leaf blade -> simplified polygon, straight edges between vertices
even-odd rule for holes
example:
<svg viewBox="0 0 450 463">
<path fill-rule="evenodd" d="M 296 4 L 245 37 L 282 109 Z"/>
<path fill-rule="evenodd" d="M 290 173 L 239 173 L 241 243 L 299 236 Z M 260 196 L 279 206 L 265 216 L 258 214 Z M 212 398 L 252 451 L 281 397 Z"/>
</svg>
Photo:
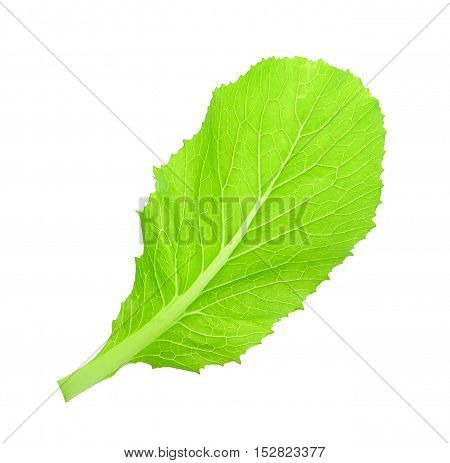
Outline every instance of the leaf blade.
<svg viewBox="0 0 450 463">
<path fill-rule="evenodd" d="M 197 371 L 205 365 L 239 361 L 241 354 L 271 332 L 273 323 L 302 305 L 301 301 L 325 279 L 332 268 L 342 262 L 357 241 L 363 238 L 371 228 L 381 189 L 381 162 L 384 151 L 384 129 L 378 103 L 354 76 L 323 63 L 296 58 L 263 60 L 235 83 L 216 89 L 201 130 L 163 167 L 155 171 L 156 191 L 140 216 L 145 244 L 143 255 L 136 260 L 136 277 L 133 289 L 113 326 L 113 335 L 90 366 L 109 364 L 110 375 L 125 363 L 144 361 L 155 367 L 167 366 Z M 301 210 L 300 227 L 290 214 Z M 218 226 L 201 230 L 201 220 Z M 296 291 L 287 290 L 282 280 L 287 280 Z"/>
</svg>

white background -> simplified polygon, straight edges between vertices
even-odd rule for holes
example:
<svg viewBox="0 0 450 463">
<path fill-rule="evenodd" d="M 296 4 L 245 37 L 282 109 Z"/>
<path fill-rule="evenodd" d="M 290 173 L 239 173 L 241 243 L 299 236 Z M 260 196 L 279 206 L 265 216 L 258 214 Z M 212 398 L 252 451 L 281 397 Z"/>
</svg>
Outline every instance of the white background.
<svg viewBox="0 0 450 463">
<path fill-rule="evenodd" d="M 139 199 L 153 191 L 152 166 L 161 163 L 97 101 L 0 5 L 0 181 L 1 392 L 0 438 L 4 439 L 56 388 L 55 380 L 71 372 L 108 337 L 111 322 L 131 287 L 134 271 L 133 257 L 140 254 L 138 218 Z M 199 375 L 169 369 L 153 370 L 145 364 L 126 366 L 119 373 L 66 404 L 58 391 L 0 449 L 6 462 L 43 461 L 47 462 L 124 461 L 123 448 L 187 447 L 232 448 L 250 451 L 258 445 L 326 445 L 323 462 L 449 462 L 448 445 L 420 418 L 308 308 L 277 324 L 274 334 L 244 356 L 242 366 L 208 367 Z M 445 5 L 439 2 L 375 2 L 207 1 L 5 1 L 9 8 L 165 161 L 198 130 L 215 86 L 235 79 L 264 56 L 297 56 L 324 60 L 368 80 Z M 307 302 L 394 387 L 446 438 L 450 439 L 449 298 L 449 92 L 448 39 L 450 7 L 369 85 L 373 94 L 381 101 L 387 132 L 383 200 L 376 217 L 377 227 Z M 251 461 L 250 453 L 239 461 Z"/>
</svg>

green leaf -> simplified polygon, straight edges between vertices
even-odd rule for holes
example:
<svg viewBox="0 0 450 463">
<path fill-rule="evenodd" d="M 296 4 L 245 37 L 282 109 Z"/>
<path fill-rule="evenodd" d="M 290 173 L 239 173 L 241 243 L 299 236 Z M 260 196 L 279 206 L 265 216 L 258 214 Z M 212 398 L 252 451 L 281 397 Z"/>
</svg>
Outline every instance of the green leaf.
<svg viewBox="0 0 450 463">
<path fill-rule="evenodd" d="M 273 324 L 293 311 L 302 308 L 302 302 L 352 250 L 374 225 L 372 220 L 380 198 L 384 137 L 383 118 L 377 101 L 350 72 L 337 69 L 321 61 L 313 62 L 302 58 L 262 60 L 235 82 L 215 90 L 201 130 L 172 157 L 167 165 L 155 170 L 156 190 L 140 215 L 144 242 L 144 252 L 136 261 L 135 284 L 112 327 L 112 334 L 100 353 L 80 369 L 58 382 L 66 401 L 111 375 L 126 363 L 145 362 L 154 367 L 173 367 L 197 372 L 206 365 L 239 362 L 242 354 L 272 331 Z"/>
</svg>

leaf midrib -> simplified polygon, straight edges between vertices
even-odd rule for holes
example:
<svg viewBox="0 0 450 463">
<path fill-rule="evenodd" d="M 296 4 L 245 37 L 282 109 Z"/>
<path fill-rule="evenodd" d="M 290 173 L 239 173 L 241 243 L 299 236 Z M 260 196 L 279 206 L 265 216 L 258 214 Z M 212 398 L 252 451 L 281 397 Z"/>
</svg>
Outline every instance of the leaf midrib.
<svg viewBox="0 0 450 463">
<path fill-rule="evenodd" d="M 257 199 L 253 208 L 228 244 L 224 246 L 213 261 L 198 277 L 188 290 L 182 294 L 175 297 L 141 328 L 133 333 L 99 357 L 95 358 L 70 375 L 58 381 L 66 401 L 74 397 L 90 387 L 115 373 L 118 369 L 127 363 L 136 355 L 148 346 L 178 322 L 189 306 L 200 296 L 207 285 L 227 262 L 231 254 L 246 234 L 250 225 L 261 207 L 270 195 L 276 182 L 291 158 L 301 136 L 302 130 L 305 124 L 301 124 L 296 139 L 277 173 L 273 178 L 263 196 Z"/>
<path fill-rule="evenodd" d="M 276 183 L 295 151 L 301 138 L 303 130 L 323 93 L 331 79 L 331 75 L 307 115 L 303 123 L 299 127 L 296 137 L 285 159 L 277 172 L 273 177 L 263 196 L 257 199 L 254 206 L 231 240 L 221 250 L 211 263 L 197 278 L 188 290 L 181 294 L 176 296 L 151 319 L 146 324 L 100 356 L 95 358 L 70 375 L 58 381 L 66 401 L 74 397 L 95 384 L 109 377 L 178 322 L 191 304 L 200 296 L 207 285 L 228 261 L 231 254 L 243 239 L 256 215 L 273 190 Z M 326 122 L 328 123 L 336 116 L 337 112 Z"/>
</svg>

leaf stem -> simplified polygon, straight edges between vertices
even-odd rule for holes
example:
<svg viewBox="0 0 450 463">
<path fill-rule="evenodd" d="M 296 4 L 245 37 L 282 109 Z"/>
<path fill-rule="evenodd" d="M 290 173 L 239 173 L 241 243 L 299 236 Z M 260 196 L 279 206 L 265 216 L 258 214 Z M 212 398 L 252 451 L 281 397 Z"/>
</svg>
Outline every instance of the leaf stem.
<svg viewBox="0 0 450 463">
<path fill-rule="evenodd" d="M 109 350 L 100 354 L 70 375 L 57 381 L 66 402 L 101 381 L 108 378 L 124 365 L 128 363 L 160 336 L 178 322 L 187 309 L 224 265 L 228 260 L 230 256 L 247 232 L 249 226 L 267 196 L 267 193 L 262 199 L 258 199 L 246 219 L 230 241 L 221 251 L 206 269 L 186 292 L 173 298 L 171 302 L 161 310 L 141 328 L 128 336 Z"/>
</svg>

